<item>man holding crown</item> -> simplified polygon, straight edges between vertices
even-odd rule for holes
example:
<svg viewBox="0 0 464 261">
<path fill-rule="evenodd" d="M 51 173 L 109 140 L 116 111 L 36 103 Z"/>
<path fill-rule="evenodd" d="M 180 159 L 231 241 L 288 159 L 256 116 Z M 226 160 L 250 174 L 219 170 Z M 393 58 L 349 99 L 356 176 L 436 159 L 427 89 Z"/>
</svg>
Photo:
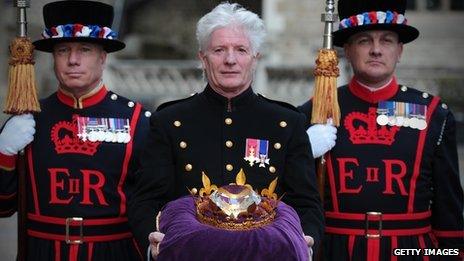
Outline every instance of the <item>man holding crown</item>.
<svg viewBox="0 0 464 261">
<path fill-rule="evenodd" d="M 136 245 L 128 224 L 126 203 L 133 189 L 134 171 L 138 165 L 138 157 L 148 130 L 148 119 L 150 115 L 140 105 L 109 91 L 102 80 L 107 53 L 123 49 L 126 45 L 116 39 L 116 33 L 110 29 L 113 18 L 113 7 L 104 3 L 88 1 L 59 1 L 46 4 L 42 9 L 46 28 L 43 33 L 43 39 L 34 42 L 35 49 L 53 54 L 55 75 L 58 81 L 58 91 L 41 101 L 41 112 L 35 115 L 28 114 L 9 118 L 0 135 L 0 216 L 10 216 L 16 211 L 17 191 L 17 178 L 15 164 L 17 152 L 25 149 L 27 163 L 27 260 L 141 260 L 143 256 Z"/>
<path fill-rule="evenodd" d="M 354 76 L 348 85 L 338 88 L 338 98 L 341 110 L 341 125 L 335 138 L 328 138 L 323 144 L 337 143 L 326 156 L 327 170 L 325 203 L 326 231 L 323 247 L 324 260 L 433 260 L 439 256 L 427 256 L 427 249 L 441 249 L 454 256 L 446 256 L 447 260 L 464 258 L 463 193 L 459 179 L 454 116 L 440 98 L 397 83 L 395 76 L 395 68 L 401 57 L 403 45 L 412 41 L 419 36 L 418 30 L 408 25 L 405 16 L 406 0 L 397 1 L 385 0 L 338 0 L 338 9 L 340 20 L 339 30 L 334 32 L 334 44 L 344 48 L 345 54 L 353 69 Z M 394 249 L 422 249 L 418 256 L 396 256 L 402 254 Z M 316 139 L 323 132 L 336 132 L 334 127 L 319 125 L 321 133 L 313 132 L 310 140 Z M 310 101 L 299 108 L 310 116 L 312 105 Z M 328 150 L 323 148 L 312 148 L 319 156 Z"/>
<path fill-rule="evenodd" d="M 254 92 L 252 86 L 253 78 L 266 32 L 262 18 L 237 4 L 222 3 L 201 18 L 197 24 L 198 53 L 207 81 L 204 91 L 185 99 L 170 102 L 160 105 L 149 121 L 151 127 L 143 154 L 138 185 L 129 206 L 129 219 L 140 247 L 146 249 L 150 243 L 152 256 L 157 257 L 159 248 L 163 249 L 163 241 L 169 247 L 168 240 L 156 230 L 160 229 L 155 218 L 165 204 L 189 194 L 196 194 L 205 183 L 220 186 L 234 183 L 236 175 L 242 169 L 246 176 L 247 184 L 260 191 L 267 188 L 272 181 L 277 179 L 275 192 L 286 203 L 295 209 L 300 221 L 291 226 L 301 228 L 301 234 L 295 237 L 287 236 L 286 243 L 305 240 L 309 247 L 319 244 L 323 226 L 322 208 L 315 184 L 314 161 L 310 154 L 310 144 L 304 128 L 305 118 L 296 108 L 286 103 L 270 100 Z M 250 236 L 251 244 L 244 242 L 242 247 L 230 254 L 242 254 L 243 260 L 257 260 L 259 254 L 252 246 L 265 245 L 269 247 L 265 254 L 277 253 L 277 247 L 272 251 L 273 244 L 263 243 L 267 239 L 263 237 L 258 241 Z M 209 241 L 217 240 L 211 237 L 201 242 L 210 249 L 200 260 L 237 260 L 238 257 L 211 254 L 217 250 Z M 271 255 L 278 260 L 290 260 L 294 253 L 289 252 L 284 255 Z M 204 182 L 202 171 L 210 178 L 210 182 Z M 187 249 L 196 245 L 187 243 Z"/>
</svg>

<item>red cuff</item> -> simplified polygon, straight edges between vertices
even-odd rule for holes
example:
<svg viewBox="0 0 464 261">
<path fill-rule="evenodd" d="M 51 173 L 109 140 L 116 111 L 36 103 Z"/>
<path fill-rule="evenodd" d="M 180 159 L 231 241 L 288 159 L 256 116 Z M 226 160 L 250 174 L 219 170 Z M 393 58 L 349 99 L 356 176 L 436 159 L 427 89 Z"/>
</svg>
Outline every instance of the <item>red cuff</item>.
<svg viewBox="0 0 464 261">
<path fill-rule="evenodd" d="M 16 166 L 16 160 L 17 156 L 15 155 L 11 156 L 0 153 L 0 168 L 6 170 L 11 171 L 9 170 L 14 170 Z"/>
</svg>

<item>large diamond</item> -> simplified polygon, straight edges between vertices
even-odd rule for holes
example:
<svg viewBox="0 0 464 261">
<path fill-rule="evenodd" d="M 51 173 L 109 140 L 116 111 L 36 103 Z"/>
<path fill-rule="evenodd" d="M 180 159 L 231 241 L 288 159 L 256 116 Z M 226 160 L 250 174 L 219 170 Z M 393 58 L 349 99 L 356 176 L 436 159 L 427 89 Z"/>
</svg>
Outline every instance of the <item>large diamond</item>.
<svg viewBox="0 0 464 261">
<path fill-rule="evenodd" d="M 261 197 L 254 191 L 250 188 L 246 186 L 238 185 L 227 185 L 220 188 L 216 191 L 211 194 L 210 198 L 227 216 L 231 218 L 236 219 L 240 213 L 246 213 L 249 207 L 254 204 L 257 206 L 261 201 Z"/>
</svg>

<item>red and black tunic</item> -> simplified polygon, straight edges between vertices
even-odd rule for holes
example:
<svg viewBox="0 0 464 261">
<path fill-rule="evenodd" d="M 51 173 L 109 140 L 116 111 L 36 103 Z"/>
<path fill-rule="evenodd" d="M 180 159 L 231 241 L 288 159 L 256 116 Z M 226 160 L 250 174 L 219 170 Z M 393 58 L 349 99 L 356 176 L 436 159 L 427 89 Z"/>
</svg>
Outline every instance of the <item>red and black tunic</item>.
<svg viewBox="0 0 464 261">
<path fill-rule="evenodd" d="M 134 173 L 139 164 L 138 159 L 149 126 L 148 121 L 150 113 L 145 111 L 141 105 L 111 92 L 103 86 L 78 100 L 62 90 L 41 101 L 41 112 L 35 115 L 36 129 L 34 140 L 26 149 L 27 171 L 27 223 L 28 245 L 27 250 L 28 260 L 140 260 L 145 253 L 138 250 L 128 224 L 126 203 L 131 195 L 135 178 Z M 111 118 L 125 119 L 129 122 L 131 139 L 126 143 L 81 141 L 78 137 L 78 130 L 76 121 L 77 117 L 90 117 L 98 119 Z M 0 215 L 10 217 L 16 210 L 17 178 L 15 168 L 15 158 L 0 154 Z"/>
<path fill-rule="evenodd" d="M 438 256 L 393 256 L 393 248 L 434 248 L 459 249 L 461 256 L 464 250 L 463 213 L 463 193 L 459 178 L 454 117 L 445 104 L 437 97 L 403 86 L 398 86 L 395 79 L 385 88 L 372 92 L 360 85 L 353 79 L 348 86 L 338 87 L 338 98 L 341 110 L 341 122 L 337 134 L 336 146 L 326 155 L 327 167 L 325 203 L 326 233 L 323 252 L 326 260 L 432 260 Z M 428 126 L 424 131 L 408 127 L 388 126 L 381 128 L 376 121 L 378 105 L 380 101 L 393 101 L 427 106 L 426 119 Z M 307 115 L 311 115 L 311 101 L 299 107 Z"/>
</svg>

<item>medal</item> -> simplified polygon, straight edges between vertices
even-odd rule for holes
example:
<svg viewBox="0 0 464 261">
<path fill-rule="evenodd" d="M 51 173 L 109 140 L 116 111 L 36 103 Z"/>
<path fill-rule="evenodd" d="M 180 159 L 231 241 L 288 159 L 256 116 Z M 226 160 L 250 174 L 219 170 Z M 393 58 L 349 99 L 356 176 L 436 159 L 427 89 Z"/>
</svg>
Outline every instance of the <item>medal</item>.
<svg viewBox="0 0 464 261">
<path fill-rule="evenodd" d="M 113 138 L 111 142 L 113 143 L 117 143 L 117 133 L 113 133 Z"/>
<path fill-rule="evenodd" d="M 130 123 L 129 119 L 117 118 L 106 118 L 84 117 L 78 117 L 77 121 L 78 125 L 78 137 L 83 141 L 98 142 L 124 143 L 128 143 L 131 141 L 130 128 Z"/>
<path fill-rule="evenodd" d="M 91 142 L 96 142 L 98 141 L 97 136 L 97 132 L 95 131 L 90 131 L 88 135 L 88 140 Z"/>
<path fill-rule="evenodd" d="M 125 133 L 121 132 L 118 132 L 116 135 L 116 139 L 118 143 L 123 143 L 125 140 Z"/>
<path fill-rule="evenodd" d="M 394 116 L 389 116 L 388 119 L 388 125 L 391 126 L 395 126 L 396 122 L 396 117 Z"/>
<path fill-rule="evenodd" d="M 380 126 L 384 126 L 388 124 L 390 124 L 391 119 L 390 119 L 393 114 L 394 103 L 390 101 L 381 101 L 380 103 L 379 101 L 377 112 L 378 115 L 376 120 L 377 122 Z"/>
<path fill-rule="evenodd" d="M 410 127 L 414 129 L 419 129 L 417 128 L 418 124 L 418 119 L 413 117 L 413 118 L 410 119 L 409 124 L 410 122 Z"/>
<path fill-rule="evenodd" d="M 115 133 L 115 119 L 113 118 L 108 118 L 107 120 L 106 118 L 107 128 L 107 129 L 105 133 L 105 142 L 110 142 L 112 143 L 114 139 Z"/>
<path fill-rule="evenodd" d="M 377 119 L 376 120 L 379 125 L 383 126 L 387 125 L 388 121 L 388 116 L 382 114 L 382 115 L 377 116 Z"/>
<path fill-rule="evenodd" d="M 111 131 L 107 131 L 106 133 L 105 131 L 105 137 L 104 141 L 107 142 L 113 142 L 114 135 L 113 134 Z"/>
<path fill-rule="evenodd" d="M 265 163 L 269 165 L 268 150 L 269 141 L 265 140 L 259 140 L 259 149 L 258 153 L 259 157 L 259 163 L 260 161 L 259 167 L 265 167 Z"/>
<path fill-rule="evenodd" d="M 124 130 L 125 136 L 124 143 L 129 143 L 131 141 L 130 128 L 130 124 L 129 119 L 125 119 L 125 122 L 123 130 Z M 124 119 L 121 119 L 121 122 L 124 122 Z"/>
<path fill-rule="evenodd" d="M 117 118 L 106 118 L 84 117 L 78 117 L 77 120 L 78 133 L 77 136 L 84 142 L 88 141 L 93 142 L 129 143 L 131 141 L 130 128 L 130 123 L 129 119 Z"/>
<path fill-rule="evenodd" d="M 403 126 L 405 113 L 405 103 L 401 102 L 395 102 L 395 110 L 394 115 L 396 116 L 396 120 L 395 125 L 399 127 Z"/>
<path fill-rule="evenodd" d="M 105 140 L 105 133 L 104 131 L 100 129 L 100 130 L 97 131 L 97 135 L 96 136 L 98 141 L 100 141 L 100 142 Z"/>
<path fill-rule="evenodd" d="M 251 167 L 256 163 L 260 162 L 259 161 L 259 158 L 255 155 L 257 155 L 256 151 L 258 147 L 258 140 L 256 139 L 247 138 L 246 141 L 245 155 L 244 160 L 248 162 Z"/>
<path fill-rule="evenodd" d="M 393 101 L 381 101 L 378 105 L 376 122 L 381 126 L 386 126 L 384 125 L 403 127 L 409 127 L 413 129 L 423 130 L 427 128 L 427 124 L 426 117 L 427 106 L 418 104 L 409 103 Z"/>
<path fill-rule="evenodd" d="M 422 130 L 426 129 L 427 128 L 427 124 L 425 120 L 423 119 L 418 119 L 417 122 L 417 129 Z"/>
<path fill-rule="evenodd" d="M 124 133 L 125 135 L 124 143 L 129 143 L 131 141 L 131 137 L 129 133 Z"/>
<path fill-rule="evenodd" d="M 258 167 L 265 167 L 267 163 L 268 165 L 269 163 L 268 152 L 269 141 L 268 140 L 264 140 L 247 138 L 246 141 L 246 147 L 244 160 L 247 161 L 250 166 L 252 166 L 256 163 L 259 163 Z"/>
<path fill-rule="evenodd" d="M 410 127 L 410 119 L 406 117 L 403 119 L 403 127 Z"/>
<path fill-rule="evenodd" d="M 411 127 L 416 129 L 423 130 L 427 128 L 427 124 L 426 117 L 427 107 L 426 105 L 414 104 L 410 104 L 411 108 L 410 109 L 410 115 L 412 118 L 410 125 Z"/>
<path fill-rule="evenodd" d="M 86 122 L 85 117 L 77 117 L 78 134 L 77 135 L 81 140 L 85 142 L 86 141 L 88 136 Z"/>
</svg>

